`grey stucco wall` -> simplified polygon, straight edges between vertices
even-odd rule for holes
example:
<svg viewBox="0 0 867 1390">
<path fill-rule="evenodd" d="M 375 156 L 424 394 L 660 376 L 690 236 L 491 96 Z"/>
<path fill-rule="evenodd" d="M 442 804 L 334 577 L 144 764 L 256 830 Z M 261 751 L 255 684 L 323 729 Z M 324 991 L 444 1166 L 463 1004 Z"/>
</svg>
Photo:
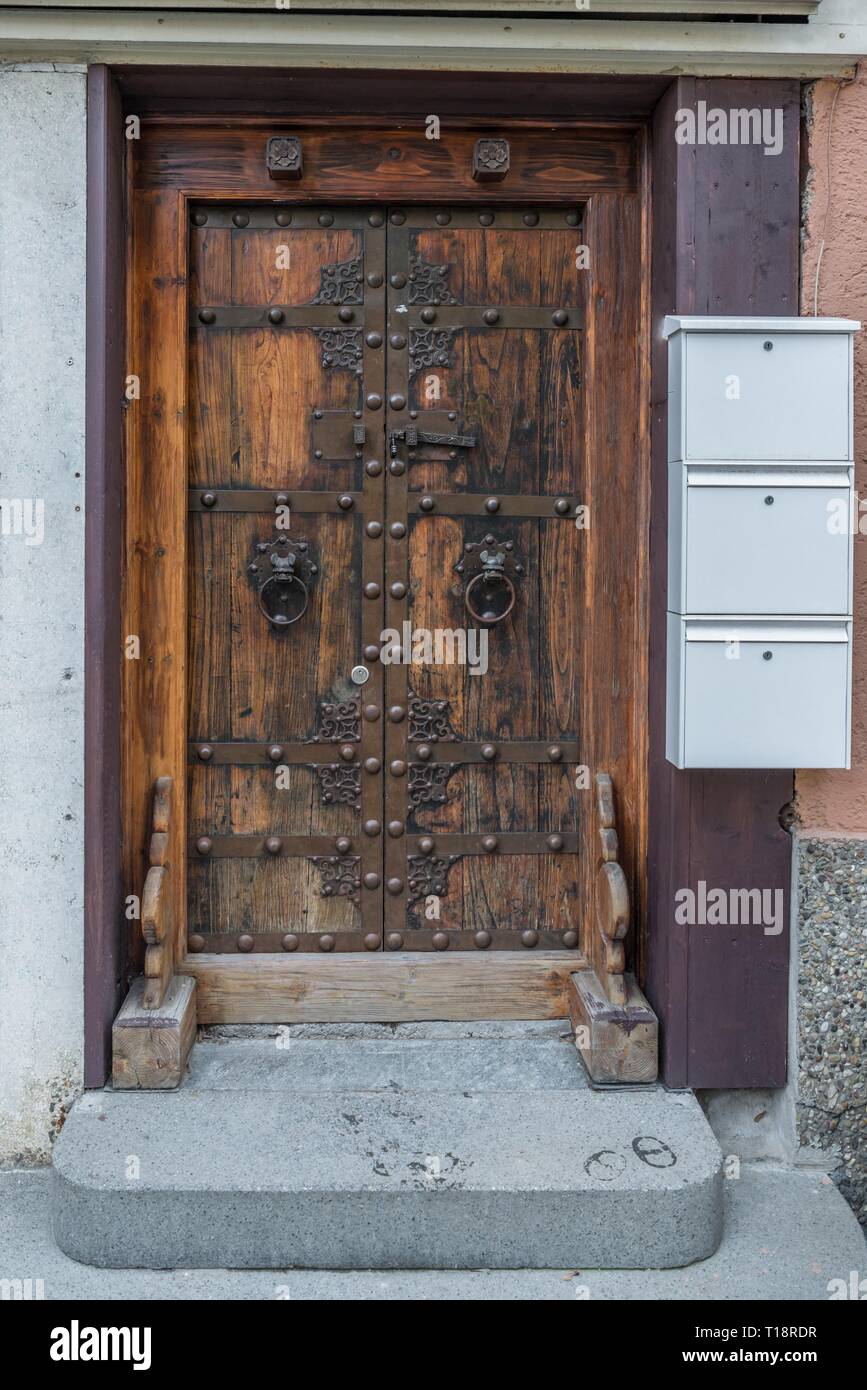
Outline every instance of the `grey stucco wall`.
<svg viewBox="0 0 867 1390">
<path fill-rule="evenodd" d="M 85 319 L 85 69 L 65 66 L 0 65 L 0 500 L 0 867 L 0 1161 L 44 1160 L 67 1104 L 80 1086 L 82 1050 L 83 791 L 83 543 Z M 39 506 L 44 509 L 44 534 L 40 540 Z"/>
<path fill-rule="evenodd" d="M 797 842 L 798 879 L 797 1082 L 797 1125 L 802 1157 L 823 1163 L 863 1223 L 867 1223 L 867 838 L 803 835 Z"/>
</svg>

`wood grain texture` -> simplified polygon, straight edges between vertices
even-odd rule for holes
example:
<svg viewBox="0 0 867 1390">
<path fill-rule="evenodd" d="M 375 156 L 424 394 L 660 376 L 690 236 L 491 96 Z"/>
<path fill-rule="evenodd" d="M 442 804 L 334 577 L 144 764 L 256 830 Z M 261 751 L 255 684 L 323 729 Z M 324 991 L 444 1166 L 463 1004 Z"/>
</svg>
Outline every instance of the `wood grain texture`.
<svg viewBox="0 0 867 1390">
<path fill-rule="evenodd" d="M 218 955 L 189 957 L 182 968 L 197 981 L 198 1017 L 200 1024 L 320 1021 L 454 1021 L 503 1018 L 567 1018 L 569 977 L 582 963 L 572 953 L 526 953 L 448 956 L 426 954 L 302 957 L 253 956 L 230 960 Z"/>
<path fill-rule="evenodd" d="M 612 1003 L 593 969 L 570 976 L 569 1009 L 576 1045 L 590 1077 L 597 1083 L 630 1085 L 656 1082 L 658 1070 L 658 1022 L 631 973 L 625 976 L 622 1002 Z"/>
<path fill-rule="evenodd" d="M 116 1089 L 166 1090 L 176 1088 L 182 1080 L 197 1028 L 195 980 L 179 974 L 172 979 L 164 1000 L 158 1009 L 144 1007 L 143 998 L 145 981 L 140 977 L 134 981 L 113 1026 L 112 1086 Z"/>
<path fill-rule="evenodd" d="M 652 929 L 648 934 L 645 990 L 661 1021 L 661 1075 L 671 1087 L 777 1087 L 786 1083 L 788 906 L 780 936 L 677 925 L 674 919 L 676 892 L 703 880 L 711 887 L 758 887 L 781 891 L 788 905 L 791 867 L 791 839 L 779 826 L 778 812 L 793 795 L 793 774 L 787 771 L 677 771 L 665 760 L 665 691 L 667 531 L 667 349 L 659 331 L 665 313 L 790 315 L 798 312 L 800 92 L 794 81 L 681 78 L 674 82 L 655 112 L 653 135 L 653 285 L 652 428 L 653 510 L 651 537 L 650 828 L 648 890 Z M 784 110 L 784 150 L 771 162 L 759 147 L 678 146 L 672 136 L 677 109 L 693 108 L 698 99 L 725 109 L 758 106 Z"/>
</svg>

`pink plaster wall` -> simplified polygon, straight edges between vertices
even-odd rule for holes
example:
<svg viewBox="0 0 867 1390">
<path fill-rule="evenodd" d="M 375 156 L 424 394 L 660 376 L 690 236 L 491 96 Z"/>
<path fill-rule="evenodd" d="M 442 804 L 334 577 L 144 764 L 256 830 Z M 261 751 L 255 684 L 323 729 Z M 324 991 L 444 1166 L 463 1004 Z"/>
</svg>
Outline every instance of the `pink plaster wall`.
<svg viewBox="0 0 867 1390">
<path fill-rule="evenodd" d="M 821 261 L 817 313 L 859 319 L 866 327 L 855 339 L 855 484 L 859 498 L 867 500 L 867 69 L 863 64 L 854 84 L 840 86 L 834 109 L 829 152 L 829 121 L 838 87 L 837 81 L 820 81 L 808 89 L 807 160 L 802 267 L 801 314 L 812 315 L 817 261 L 823 237 L 826 241 Z M 796 776 L 797 803 L 801 824 L 809 831 L 867 832 L 867 535 L 856 535 L 854 546 L 854 655 L 852 763 L 851 771 L 799 771 Z M 861 515 L 861 523 L 867 531 L 867 509 Z"/>
</svg>

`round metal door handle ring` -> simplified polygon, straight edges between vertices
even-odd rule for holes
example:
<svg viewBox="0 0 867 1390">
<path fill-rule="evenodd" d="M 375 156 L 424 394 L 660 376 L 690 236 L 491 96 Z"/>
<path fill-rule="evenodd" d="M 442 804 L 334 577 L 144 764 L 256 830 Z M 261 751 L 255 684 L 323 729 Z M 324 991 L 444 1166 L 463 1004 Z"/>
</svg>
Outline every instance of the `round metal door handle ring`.
<svg viewBox="0 0 867 1390">
<path fill-rule="evenodd" d="M 483 571 L 472 578 L 467 586 L 465 593 L 465 607 L 471 618 L 481 626 L 490 627 L 502 622 L 511 614 L 516 602 L 516 591 L 511 579 L 508 575 Z"/>
</svg>

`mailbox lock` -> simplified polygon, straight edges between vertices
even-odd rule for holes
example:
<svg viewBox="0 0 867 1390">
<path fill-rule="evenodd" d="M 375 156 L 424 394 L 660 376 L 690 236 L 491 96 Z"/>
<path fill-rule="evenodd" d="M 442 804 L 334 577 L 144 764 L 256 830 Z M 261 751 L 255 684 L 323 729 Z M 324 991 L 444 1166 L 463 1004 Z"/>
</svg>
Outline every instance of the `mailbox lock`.
<svg viewBox="0 0 867 1390">
<path fill-rule="evenodd" d="M 765 351 L 772 351 L 774 346 L 773 341 L 767 340 L 763 343 L 763 347 Z"/>
<path fill-rule="evenodd" d="M 773 655 L 772 651 L 768 650 L 763 653 L 763 659 L 766 661 L 770 661 Z"/>
<path fill-rule="evenodd" d="M 764 499 L 765 504 L 769 506 L 774 504 L 774 500 L 775 500 L 773 495 L 767 495 Z"/>
</svg>

